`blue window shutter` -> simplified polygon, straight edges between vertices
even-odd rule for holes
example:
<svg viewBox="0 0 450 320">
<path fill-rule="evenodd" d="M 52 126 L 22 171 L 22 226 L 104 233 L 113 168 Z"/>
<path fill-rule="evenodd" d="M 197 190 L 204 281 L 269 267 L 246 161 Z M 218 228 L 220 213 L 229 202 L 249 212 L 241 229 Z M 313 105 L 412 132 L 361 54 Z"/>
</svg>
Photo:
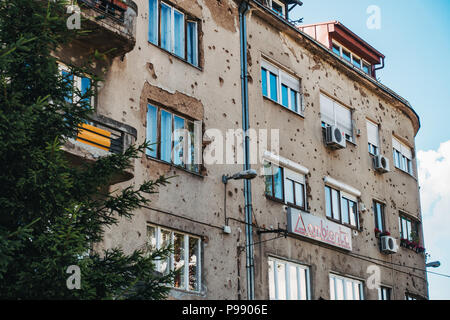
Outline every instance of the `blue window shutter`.
<svg viewBox="0 0 450 320">
<path fill-rule="evenodd" d="M 158 45 L 158 0 L 149 0 L 149 24 L 148 37 L 148 41 L 156 45 Z"/>
<path fill-rule="evenodd" d="M 148 105 L 147 116 L 147 117 L 146 140 L 151 143 L 150 148 L 151 150 L 147 149 L 146 154 L 152 157 L 156 158 L 157 156 L 157 151 L 158 147 L 157 140 L 157 108 L 151 105 Z"/>
</svg>

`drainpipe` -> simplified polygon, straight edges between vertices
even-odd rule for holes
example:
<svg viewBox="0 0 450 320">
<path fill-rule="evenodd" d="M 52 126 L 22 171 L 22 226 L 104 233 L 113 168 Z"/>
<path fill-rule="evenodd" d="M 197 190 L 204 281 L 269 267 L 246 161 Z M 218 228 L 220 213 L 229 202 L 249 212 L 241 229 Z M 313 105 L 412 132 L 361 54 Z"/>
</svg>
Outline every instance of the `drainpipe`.
<svg viewBox="0 0 450 320">
<path fill-rule="evenodd" d="M 244 0 L 240 3 L 239 10 L 240 34 L 240 47 L 241 69 L 241 88 L 242 110 L 242 119 L 244 135 L 244 171 L 251 170 L 249 148 L 249 137 L 247 134 L 249 127 L 249 113 L 248 90 L 247 48 L 247 32 L 246 15 L 249 9 L 248 0 Z M 245 221 L 246 225 L 245 229 L 246 241 L 246 260 L 247 282 L 247 294 L 248 300 L 254 300 L 254 264 L 253 241 L 252 218 L 252 205 L 251 184 L 251 180 L 245 178 L 244 183 L 245 211 Z"/>
<path fill-rule="evenodd" d="M 385 59 L 386 58 L 382 57 L 382 65 L 380 67 L 374 68 L 374 77 L 376 77 L 376 71 L 383 69 L 385 66 Z"/>
</svg>

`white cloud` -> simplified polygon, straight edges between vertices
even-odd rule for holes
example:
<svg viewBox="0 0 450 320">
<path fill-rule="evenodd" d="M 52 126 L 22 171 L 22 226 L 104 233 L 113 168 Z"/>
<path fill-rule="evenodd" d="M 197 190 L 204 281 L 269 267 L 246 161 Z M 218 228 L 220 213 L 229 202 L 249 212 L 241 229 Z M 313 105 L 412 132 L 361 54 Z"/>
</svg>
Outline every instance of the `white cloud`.
<svg viewBox="0 0 450 320">
<path fill-rule="evenodd" d="M 427 252 L 431 254 L 431 260 L 441 260 L 442 268 L 429 270 L 450 275 L 450 249 L 448 245 L 450 241 L 450 141 L 441 144 L 438 150 L 422 151 L 417 152 L 419 172 L 419 181 L 421 188 L 421 196 L 423 224 Z M 440 277 L 433 275 L 429 275 L 430 289 L 430 298 L 435 299 L 450 299 L 450 279 Z"/>
</svg>

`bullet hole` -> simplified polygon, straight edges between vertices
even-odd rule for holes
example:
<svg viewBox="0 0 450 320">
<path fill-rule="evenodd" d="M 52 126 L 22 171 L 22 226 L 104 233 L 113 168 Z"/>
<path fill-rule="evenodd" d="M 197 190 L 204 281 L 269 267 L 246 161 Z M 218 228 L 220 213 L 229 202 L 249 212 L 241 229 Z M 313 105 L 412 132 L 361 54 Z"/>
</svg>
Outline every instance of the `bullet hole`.
<svg viewBox="0 0 450 320">
<path fill-rule="evenodd" d="M 221 77 L 219 77 L 219 80 L 220 86 L 223 86 L 224 83 L 224 79 Z"/>
<path fill-rule="evenodd" d="M 227 116 L 227 114 L 225 113 L 223 113 L 223 117 L 226 118 Z"/>
</svg>

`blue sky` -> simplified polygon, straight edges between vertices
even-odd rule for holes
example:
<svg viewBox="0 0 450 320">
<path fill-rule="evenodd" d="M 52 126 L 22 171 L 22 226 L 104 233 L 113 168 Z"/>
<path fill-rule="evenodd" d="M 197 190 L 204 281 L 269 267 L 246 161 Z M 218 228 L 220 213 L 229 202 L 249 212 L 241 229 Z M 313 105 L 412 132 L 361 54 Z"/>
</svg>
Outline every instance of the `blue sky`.
<svg viewBox="0 0 450 320">
<path fill-rule="evenodd" d="M 377 73 L 380 81 L 409 101 L 421 119 L 421 129 L 416 138 L 417 155 L 419 162 L 419 181 L 421 189 L 423 224 L 425 235 L 425 245 L 433 260 L 441 260 L 442 267 L 429 270 L 450 275 L 450 250 L 448 246 L 450 234 L 446 229 L 450 222 L 450 176 L 450 125 L 446 123 L 450 118 L 450 86 L 449 82 L 450 62 L 450 38 L 448 34 L 450 27 L 450 0 L 394 0 L 303 0 L 303 6 L 295 8 L 291 14 L 292 19 L 304 18 L 303 23 L 307 24 L 333 20 L 338 20 L 386 56 L 386 67 Z M 450 279 L 429 274 L 430 292 L 430 299 L 450 299 Z M 369 29 L 366 23 L 369 16 L 366 11 L 370 5 L 377 5 L 381 11 L 381 29 Z"/>
</svg>

